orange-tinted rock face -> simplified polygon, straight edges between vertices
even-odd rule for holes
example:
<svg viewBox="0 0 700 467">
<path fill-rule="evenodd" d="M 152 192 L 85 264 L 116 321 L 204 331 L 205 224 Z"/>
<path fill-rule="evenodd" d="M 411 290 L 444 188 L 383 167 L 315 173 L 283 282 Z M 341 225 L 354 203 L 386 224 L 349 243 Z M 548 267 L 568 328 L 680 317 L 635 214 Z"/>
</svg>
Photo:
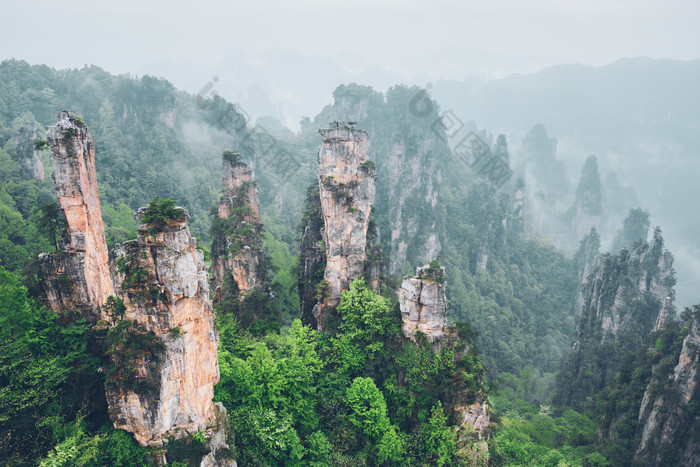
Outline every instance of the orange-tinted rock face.
<svg viewBox="0 0 700 467">
<path fill-rule="evenodd" d="M 58 198 L 59 205 L 65 216 L 67 224 L 65 243 L 65 252 L 41 256 L 42 268 L 49 307 L 55 312 L 60 313 L 77 308 L 91 319 L 107 319 L 99 309 L 114 292 L 108 264 L 108 255 L 102 220 L 94 163 L 94 143 L 85 124 L 72 113 L 63 111 L 59 115 L 57 124 L 47 129 L 47 137 L 53 159 L 53 179 Z"/>
<path fill-rule="evenodd" d="M 151 345 L 164 348 L 162 352 L 151 352 L 138 347 L 138 355 L 128 370 L 124 370 L 124 348 L 129 345 L 127 338 L 112 346 L 108 332 L 107 345 L 116 371 L 109 376 L 105 386 L 110 417 L 116 427 L 132 432 L 140 444 L 160 448 L 168 435 L 177 438 L 202 431 L 207 435 L 210 453 L 202 459 L 202 466 L 232 466 L 236 463 L 216 454 L 227 448 L 223 425 L 227 417 L 223 406 L 213 403 L 213 388 L 219 379 L 217 352 L 218 339 L 215 328 L 205 263 L 187 226 L 187 215 L 183 212 L 182 221 L 172 221 L 154 233 L 145 225 L 139 231 L 139 239 L 117 247 L 114 271 L 110 269 L 103 227 L 94 166 L 94 144 L 84 123 L 71 113 L 61 112 L 58 125 L 48 128 L 47 137 L 53 154 L 54 182 L 60 206 L 66 217 L 65 251 L 41 255 L 42 276 L 49 306 L 56 314 L 76 310 L 102 327 L 129 324 L 126 335 L 152 335 Z M 109 296 L 117 296 L 123 300 L 125 310 L 122 316 L 103 308 Z M 167 453 L 164 449 L 153 460 L 159 465 L 165 465 Z M 131 379 L 120 378 L 126 374 L 131 375 Z"/>
<path fill-rule="evenodd" d="M 323 140 L 318 156 L 320 201 L 324 225 L 323 238 L 326 249 L 326 266 L 323 279 L 329 284 L 329 295 L 324 304 L 316 307 L 314 312 L 319 328 L 323 330 L 323 316 L 325 310 L 338 304 L 342 290 L 347 290 L 351 281 L 362 275 L 370 213 L 375 194 L 374 164 L 367 160 L 368 137 L 366 132 L 358 130 L 339 122 L 332 122 L 330 128 L 320 130 Z"/>
<path fill-rule="evenodd" d="M 206 270 L 202 252 L 196 248 L 196 241 L 190 234 L 186 221 L 170 223 L 158 232 L 150 234 L 145 226 L 139 229 L 139 239 L 125 243 L 116 253 L 115 266 L 115 279 L 118 294 L 122 297 L 126 310 L 123 318 L 132 321 L 141 332 L 152 331 L 157 339 L 165 344 L 165 350 L 158 364 L 147 360 L 138 362 L 137 374 L 142 378 L 148 378 L 153 387 L 152 392 L 139 394 L 108 380 L 107 393 L 110 417 L 116 427 L 132 432 L 139 443 L 155 447 L 162 446 L 164 438 L 169 435 L 181 436 L 180 431 L 192 434 L 202 430 L 212 434 L 217 432 L 218 424 L 213 401 L 213 388 L 219 379 L 217 356 L 218 337 L 215 328 Z"/>
<path fill-rule="evenodd" d="M 248 169 L 245 162 L 238 160 L 238 155 L 228 154 L 223 156 L 222 185 L 223 195 L 219 203 L 218 214 L 223 230 L 215 234 L 212 256 L 212 264 L 214 280 L 217 287 L 223 287 L 227 275 L 231 276 L 236 285 L 238 295 L 263 287 L 264 276 L 260 270 L 263 258 L 262 241 L 262 226 L 260 222 L 259 204 L 257 198 L 257 188 L 253 180 L 252 171 Z"/>
</svg>

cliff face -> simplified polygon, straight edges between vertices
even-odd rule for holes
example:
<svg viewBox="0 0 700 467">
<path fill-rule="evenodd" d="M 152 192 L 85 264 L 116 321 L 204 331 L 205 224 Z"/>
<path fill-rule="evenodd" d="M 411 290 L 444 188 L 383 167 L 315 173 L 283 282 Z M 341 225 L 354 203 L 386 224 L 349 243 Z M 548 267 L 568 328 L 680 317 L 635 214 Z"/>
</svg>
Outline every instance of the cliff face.
<svg viewBox="0 0 700 467">
<path fill-rule="evenodd" d="M 433 212 L 437 206 L 438 190 L 442 182 L 442 173 L 430 155 L 441 142 L 432 132 L 428 133 L 419 129 L 414 129 L 407 135 L 396 135 L 397 141 L 388 148 L 388 160 L 382 165 L 382 178 L 387 180 L 387 197 L 386 201 L 390 231 L 389 270 L 390 274 L 399 274 L 406 264 L 414 261 L 425 262 L 437 257 L 442 247 L 438 237 L 437 219 L 426 217 L 423 211 L 415 209 L 416 205 L 424 205 L 429 212 Z M 426 236 L 422 244 L 412 244 L 420 231 L 425 232 Z"/>
<path fill-rule="evenodd" d="M 579 285 L 575 307 L 575 315 L 577 316 L 581 314 L 585 303 L 583 288 L 595 264 L 597 258 L 600 252 L 600 238 L 596 229 L 592 228 L 589 234 L 582 239 L 578 250 L 574 257 L 574 261 L 578 270 L 578 281 Z"/>
<path fill-rule="evenodd" d="M 445 268 L 433 263 L 416 269 L 416 276 L 406 276 L 397 292 L 401 313 L 403 335 L 417 343 L 416 331 L 424 334 L 430 343 L 433 352 L 438 352 L 455 344 L 459 339 L 458 333 L 453 329 L 449 328 L 446 317 L 447 311 L 447 304 L 445 292 Z M 479 444 L 479 450 L 488 452 L 486 444 L 481 442 L 490 424 L 490 417 L 485 395 L 478 395 L 476 401 L 472 400 L 473 395 L 466 392 L 456 391 L 449 402 L 461 427 L 469 427 L 468 432 L 473 432 Z M 454 357 L 457 361 L 469 352 L 471 348 L 467 347 L 456 351 Z M 474 403 L 467 403 L 470 399 Z"/>
<path fill-rule="evenodd" d="M 398 296 L 403 324 L 402 329 L 405 337 L 415 340 L 415 332 L 420 332 L 426 335 L 431 342 L 444 337 L 447 323 L 446 316 L 446 301 L 444 285 L 445 278 L 444 267 L 434 268 L 427 266 L 417 268 L 415 276 L 406 276 L 403 280 L 402 284 L 398 291 Z"/>
<path fill-rule="evenodd" d="M 26 122 L 14 131 L 14 144 L 16 157 L 24 173 L 25 178 L 32 178 L 38 180 L 44 180 L 44 168 L 41 151 L 35 148 L 34 143 L 37 139 L 37 130 L 34 123 Z"/>
<path fill-rule="evenodd" d="M 75 114 L 63 111 L 58 115 L 58 124 L 47 129 L 47 137 L 53 159 L 53 179 L 60 208 L 66 217 L 67 229 L 63 242 L 64 252 L 40 255 L 42 274 L 49 308 L 57 314 L 77 309 L 85 316 L 93 321 L 108 318 L 100 308 L 114 291 L 108 263 L 108 255 L 102 220 L 95 172 L 94 143 L 85 124 Z"/>
<path fill-rule="evenodd" d="M 316 306 L 313 312 L 320 330 L 324 329 L 323 318 L 327 309 L 338 306 L 341 290 L 347 290 L 351 281 L 362 275 L 370 213 L 375 193 L 374 165 L 366 157 L 368 142 L 367 133 L 335 121 L 329 128 L 320 130 L 323 140 L 318 156 L 319 174 L 319 190 L 322 216 L 324 224 L 323 237 L 326 253 L 326 266 L 323 277 L 328 286 L 328 293 L 323 303 Z"/>
<path fill-rule="evenodd" d="M 220 429 L 223 407 L 216 407 L 212 401 L 214 385 L 219 381 L 217 354 L 218 337 L 216 332 L 203 253 L 196 248 L 196 241 L 189 233 L 186 213 L 177 220 L 170 220 L 163 228 L 145 224 L 139 230 L 138 239 L 126 243 L 116 251 L 113 265 L 117 292 L 123 301 L 125 309 L 120 323 L 126 323 L 127 334 L 108 338 L 111 358 L 117 370 L 106 386 L 110 417 L 116 427 L 132 432 L 139 443 L 153 447 L 161 447 L 168 436 L 180 437 L 203 430 L 213 440 Z M 144 345 L 143 357 L 127 362 L 129 347 L 134 336 L 149 336 L 150 345 Z M 221 446 L 210 446 L 215 451 L 226 445 Z"/>
<path fill-rule="evenodd" d="M 117 247 L 113 264 L 109 263 L 95 175 L 94 144 L 86 127 L 80 118 L 69 112 L 61 112 L 58 125 L 48 128 L 47 135 L 53 158 L 53 178 L 60 206 L 66 217 L 67 228 L 63 242 L 64 251 L 40 256 L 48 307 L 58 314 L 76 311 L 96 323 L 95 331 L 106 331 L 105 347 L 112 363 L 105 385 L 109 414 L 115 426 L 132 432 L 139 443 L 153 447 L 162 447 L 168 435 L 178 439 L 202 430 L 207 434 L 209 452 L 202 461 L 202 465 L 236 465 L 224 455 L 227 449 L 223 428 L 226 418 L 224 407 L 212 402 L 214 385 L 218 382 L 217 339 L 203 255 L 187 228 L 187 213 L 175 208 L 176 217 L 162 224 L 141 226 L 138 239 Z M 166 452 L 162 449 L 153 460 L 159 465 L 166 465 Z"/>
<path fill-rule="evenodd" d="M 424 90 L 417 87 L 396 86 L 384 94 L 374 91 L 370 86 L 340 85 L 333 93 L 334 105 L 323 111 L 328 120 L 358 121 L 367 131 L 372 142 L 368 149 L 368 157 L 376 163 L 378 179 L 383 182 L 377 187 L 374 205 L 381 233 L 382 245 L 387 254 L 388 272 L 392 275 L 410 273 L 418 266 L 435 258 L 443 248 L 441 236 L 444 230 L 439 213 L 441 207 L 437 200 L 440 195 L 440 187 L 449 176 L 461 177 L 462 173 L 456 174 L 462 164 L 456 165 L 457 171 L 446 169 L 452 157 L 447 144 L 447 136 L 437 123 L 440 116 L 437 103 L 431 100 Z"/>
<path fill-rule="evenodd" d="M 317 329 L 317 322 L 313 312 L 314 307 L 317 302 L 317 294 L 316 287 L 323 279 L 325 260 L 325 248 L 323 248 L 323 237 L 322 233 L 323 223 L 318 187 L 316 186 L 310 188 L 307 194 L 306 204 L 303 222 L 303 230 L 300 248 L 300 273 L 298 286 L 300 301 L 301 321 Z"/>
<path fill-rule="evenodd" d="M 243 161 L 239 160 L 239 155 L 226 152 L 223 157 L 222 184 L 223 194 L 218 207 L 219 229 L 214 234 L 212 257 L 213 278 L 217 287 L 224 287 L 226 279 L 229 275 L 235 284 L 235 294 L 242 295 L 256 289 L 262 289 L 264 285 L 262 227 L 256 187 L 252 172 Z"/>
<path fill-rule="evenodd" d="M 697 419 L 698 411 L 696 407 L 700 380 L 700 331 L 699 320 L 695 318 L 689 333 L 684 340 L 678 362 L 666 381 L 657 382 L 652 380 L 644 393 L 639 414 L 639 421 L 642 428 L 640 444 L 634 460 L 644 465 L 661 465 L 664 460 L 675 459 L 679 465 L 688 466 L 700 465 L 700 429 Z M 654 384 L 662 384 L 662 390 L 655 390 Z"/>
<path fill-rule="evenodd" d="M 558 403 L 576 406 L 587 397 L 603 388 L 607 380 L 614 376 L 618 363 L 617 359 L 625 352 L 641 346 L 673 298 L 674 277 L 672 267 L 673 257 L 663 246 L 661 233 L 658 228 L 651 243 L 638 243 L 632 251 L 624 249 L 617 255 L 606 254 L 600 258 L 582 286 L 583 307 L 571 351 L 560 375 L 560 388 L 564 388 L 557 396 Z"/>
</svg>

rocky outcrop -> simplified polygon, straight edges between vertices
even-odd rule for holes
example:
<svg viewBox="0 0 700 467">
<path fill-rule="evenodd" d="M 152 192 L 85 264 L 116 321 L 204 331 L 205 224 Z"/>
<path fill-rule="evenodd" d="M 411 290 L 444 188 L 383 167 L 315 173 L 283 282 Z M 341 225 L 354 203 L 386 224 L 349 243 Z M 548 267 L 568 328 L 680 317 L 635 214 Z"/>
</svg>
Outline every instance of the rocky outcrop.
<svg viewBox="0 0 700 467">
<path fill-rule="evenodd" d="M 15 156 L 22 170 L 24 177 L 28 179 L 32 178 L 36 180 L 44 180 L 44 168 L 41 151 L 34 143 L 37 139 L 37 128 L 33 122 L 24 122 L 21 126 L 14 131 L 14 142 Z"/>
<path fill-rule="evenodd" d="M 467 425 L 472 427 L 478 440 L 481 440 L 485 438 L 489 428 L 492 426 L 490 419 L 490 410 L 487 404 L 487 400 L 485 398 L 483 401 L 474 403 L 475 404 L 461 406 L 461 405 L 456 406 L 455 410 L 459 416 L 460 425 L 463 426 Z"/>
<path fill-rule="evenodd" d="M 590 232 L 580 242 L 579 248 L 574 257 L 575 265 L 578 271 L 578 284 L 577 297 L 575 307 L 575 315 L 577 316 L 581 314 L 584 304 L 584 297 L 583 288 L 589 275 L 595 264 L 600 252 L 600 238 L 596 229 L 592 228 Z"/>
<path fill-rule="evenodd" d="M 689 333 L 684 339 L 677 365 L 665 381 L 652 381 L 647 388 L 642 399 L 639 415 L 641 430 L 641 441 L 634 460 L 643 465 L 660 465 L 673 458 L 678 465 L 689 466 L 700 466 L 700 429 L 697 418 L 700 414 L 697 408 L 698 388 L 700 384 L 700 331 L 699 320 L 695 318 Z M 661 385 L 661 389 L 655 389 L 654 385 Z"/>
<path fill-rule="evenodd" d="M 415 333 L 420 332 L 426 335 L 428 339 L 432 342 L 445 336 L 447 321 L 446 316 L 447 306 L 444 283 L 445 282 L 444 267 L 436 267 L 429 265 L 417 268 L 415 276 L 406 276 L 403 281 L 398 291 L 398 296 L 403 324 L 402 329 L 405 337 L 415 340 Z"/>
<path fill-rule="evenodd" d="M 434 262 L 416 269 L 416 276 L 406 276 L 397 292 L 402 320 L 402 329 L 404 336 L 420 345 L 419 333 L 425 336 L 430 345 L 431 352 L 437 353 L 449 348 L 453 350 L 455 361 L 459 360 L 471 351 L 470 345 L 455 345 L 460 343 L 459 331 L 447 325 L 447 304 L 445 292 L 445 268 Z M 453 410 L 459 429 L 460 446 L 471 445 L 488 458 L 488 448 L 485 441 L 488 435 L 491 424 L 486 394 L 474 394 L 464 390 L 453 390 L 447 404 Z M 468 442 L 464 442 L 462 433 L 467 433 Z"/>
<path fill-rule="evenodd" d="M 555 399 L 558 404 L 578 406 L 582 401 L 603 388 L 608 380 L 614 376 L 622 353 L 641 346 L 655 326 L 674 295 L 673 288 L 675 281 L 672 265 L 673 257 L 670 252 L 664 249 L 661 231 L 657 228 L 651 243 L 638 242 L 632 250 L 623 249 L 616 255 L 606 254 L 600 258 L 582 286 L 583 306 L 571 351 L 568 356 L 559 376 L 559 391 Z"/>
<path fill-rule="evenodd" d="M 326 267 L 324 273 L 324 280 L 327 284 L 328 292 L 324 297 L 323 303 L 316 305 L 313 312 L 320 331 L 324 329 L 324 316 L 327 310 L 335 307 L 339 303 L 341 290 L 348 290 L 351 280 L 362 276 L 369 219 L 375 192 L 374 164 L 367 158 L 368 134 L 344 123 L 332 122 L 329 128 L 320 130 L 323 140 L 318 156 L 319 176 L 319 191 L 321 210 L 324 226 L 322 234 L 326 252 Z"/>
<path fill-rule="evenodd" d="M 325 263 L 325 251 L 322 232 L 323 228 L 323 220 L 320 202 L 318 185 L 314 184 L 307 191 L 307 198 L 303 217 L 301 225 L 303 229 L 300 247 L 300 272 L 298 284 L 300 303 L 301 320 L 305 325 L 309 325 L 313 328 L 317 328 L 317 323 L 313 310 L 318 301 L 317 296 L 317 286 L 323 279 Z"/>
<path fill-rule="evenodd" d="M 105 386 L 109 415 L 116 427 L 132 432 L 140 444 L 156 448 L 153 461 L 162 466 L 167 462 L 167 444 L 170 439 L 177 439 L 202 431 L 208 439 L 209 452 L 202 461 L 202 465 L 236 465 L 228 458 L 225 434 L 226 413 L 222 405 L 212 403 L 214 385 L 218 382 L 217 338 L 203 253 L 196 248 L 196 240 L 190 236 L 185 210 L 172 207 L 166 214 L 140 211 L 140 217 L 148 213 L 148 222 L 140 228 L 138 239 L 115 247 L 115 259 L 109 264 L 95 173 L 94 143 L 83 121 L 73 113 L 61 112 L 58 125 L 48 128 L 47 135 L 53 158 L 53 178 L 60 207 L 66 217 L 66 231 L 60 252 L 41 255 L 41 273 L 49 307 L 58 314 L 77 312 L 94 323 L 96 335 L 104 337 L 104 345 L 111 362 Z"/>
<path fill-rule="evenodd" d="M 156 448 L 167 446 L 168 437 L 179 438 L 202 431 L 209 437 L 212 450 L 225 449 L 225 443 L 217 433 L 221 430 L 223 407 L 216 407 L 212 401 L 214 385 L 219 381 L 217 354 L 218 337 L 215 329 L 206 268 L 203 257 L 188 229 L 186 212 L 176 207 L 175 215 L 164 221 L 165 225 L 144 224 L 140 227 L 138 239 L 127 243 L 115 250 L 114 273 L 118 296 L 122 298 L 125 310 L 117 323 L 108 334 L 109 351 L 115 370 L 106 385 L 109 413 L 115 427 L 131 432 L 140 444 Z M 142 357 L 128 362 L 130 345 L 138 337 Z M 122 334 L 116 333 L 120 326 L 126 331 Z M 143 208 L 137 216 L 143 217 L 146 212 Z"/>
<path fill-rule="evenodd" d="M 437 257 L 443 247 L 444 226 L 437 201 L 445 176 L 462 177 L 461 164 L 455 164 L 455 170 L 446 169 L 452 159 L 447 143 L 447 136 L 441 126 L 438 104 L 429 97 L 425 90 L 417 87 L 396 86 L 384 94 L 375 91 L 370 87 L 352 84 L 338 86 L 333 94 L 334 104 L 323 112 L 330 119 L 359 122 L 369 134 L 371 143 L 368 148 L 368 157 L 376 163 L 377 178 L 383 181 L 377 188 L 374 204 L 378 218 L 383 219 L 379 226 L 383 248 L 387 255 L 387 272 L 393 276 L 412 272 L 416 267 Z M 386 115 L 395 116 L 387 120 Z"/>
<path fill-rule="evenodd" d="M 53 180 L 60 208 L 65 216 L 67 229 L 62 244 L 62 252 L 40 255 L 41 267 L 48 307 L 57 314 L 78 309 L 83 316 L 93 321 L 109 319 L 101 309 L 110 295 L 115 295 L 108 263 L 108 255 L 101 214 L 101 210 L 95 171 L 94 143 L 87 128 L 80 118 L 71 112 L 64 111 L 58 114 L 58 124 L 47 128 L 47 137 L 53 160 Z"/>
<path fill-rule="evenodd" d="M 223 194 L 218 207 L 218 219 L 213 229 L 212 265 L 214 281 L 217 288 L 226 287 L 226 278 L 231 276 L 235 290 L 231 293 L 240 297 L 244 296 L 254 290 L 264 289 L 264 257 L 259 205 L 257 198 L 257 187 L 253 179 L 253 174 L 239 154 L 229 152 L 225 152 L 223 156 L 222 183 Z"/>
<path fill-rule="evenodd" d="M 382 168 L 382 176 L 386 172 L 387 188 L 386 199 L 390 229 L 389 272 L 393 274 L 400 273 L 406 264 L 416 260 L 424 262 L 436 257 L 443 248 L 438 236 L 437 219 L 425 216 L 425 212 L 433 212 L 437 205 L 439 188 L 442 182 L 442 174 L 435 161 L 428 156 L 442 143 L 437 136 L 422 129 L 414 129 L 409 135 L 396 135 L 398 140 L 387 149 L 388 159 Z M 414 245 L 413 239 L 418 237 L 419 232 L 425 234 L 425 240 L 419 245 Z M 415 209 L 424 204 L 427 211 Z"/>
</svg>

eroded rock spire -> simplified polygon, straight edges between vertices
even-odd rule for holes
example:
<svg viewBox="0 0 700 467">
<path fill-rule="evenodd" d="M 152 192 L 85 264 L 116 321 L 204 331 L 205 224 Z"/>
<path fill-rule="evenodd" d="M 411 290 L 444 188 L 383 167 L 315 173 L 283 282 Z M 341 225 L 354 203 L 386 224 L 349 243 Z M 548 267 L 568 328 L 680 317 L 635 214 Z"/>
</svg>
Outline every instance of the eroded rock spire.
<svg viewBox="0 0 700 467">
<path fill-rule="evenodd" d="M 156 449 L 153 460 L 159 466 L 167 463 L 167 442 L 204 431 L 209 451 L 202 459 L 202 466 L 228 466 L 236 464 L 225 455 L 227 448 L 224 427 L 227 419 L 224 407 L 213 403 L 213 388 L 219 378 L 217 351 L 218 342 L 203 255 L 189 231 L 187 213 L 170 201 L 157 199 L 138 214 L 143 221 L 138 239 L 117 246 L 111 270 L 107 251 L 95 173 L 93 140 L 81 118 L 70 112 L 60 112 L 58 124 L 47 129 L 47 137 L 53 158 L 53 178 L 60 208 L 66 217 L 66 230 L 62 243 L 63 251 L 41 255 L 42 277 L 49 307 L 58 314 L 76 311 L 93 322 L 95 333 L 105 335 L 104 346 L 110 360 L 105 387 L 110 417 L 116 427 L 132 432 L 139 443 Z"/>
<path fill-rule="evenodd" d="M 221 426 L 225 411 L 222 405 L 212 403 L 214 385 L 220 380 L 217 359 L 218 337 L 215 328 L 206 269 L 202 252 L 196 246 L 196 239 L 191 236 L 187 225 L 188 215 L 182 208 L 173 208 L 158 217 L 149 212 L 150 206 L 137 214 L 145 222 L 139 229 L 137 240 L 127 242 L 115 251 L 114 272 L 117 291 L 124 304 L 123 314 L 108 335 L 108 352 L 116 369 L 106 384 L 110 417 L 116 427 L 132 432 L 139 443 L 159 449 L 170 435 L 176 438 L 203 431 L 207 434 L 212 452 L 225 447 L 225 439 Z M 137 343 L 141 347 L 137 358 L 130 352 Z"/>
<path fill-rule="evenodd" d="M 264 286 L 262 225 L 260 221 L 260 212 L 257 197 L 257 187 L 253 179 L 253 173 L 241 159 L 239 154 L 227 151 L 223 153 L 222 184 L 222 195 L 218 208 L 218 218 L 212 233 L 213 239 L 212 264 L 214 280 L 217 288 L 226 286 L 227 277 L 231 277 L 235 289 L 234 293 L 240 296 L 256 289 L 262 289 Z"/>
<path fill-rule="evenodd" d="M 66 233 L 62 243 L 64 252 L 41 255 L 42 271 L 49 309 L 57 313 L 79 309 L 88 320 L 108 319 L 101 310 L 107 299 L 114 291 L 108 263 L 108 254 L 103 225 L 95 169 L 94 143 L 82 119 L 72 112 L 64 111 L 58 114 L 58 124 L 47 128 L 47 138 L 53 157 L 53 179 L 59 205 L 66 218 Z"/>
<path fill-rule="evenodd" d="M 403 324 L 403 332 L 405 337 L 415 340 L 415 333 L 420 332 L 426 335 L 431 342 L 444 336 L 446 331 L 447 321 L 446 317 L 447 307 L 444 284 L 445 280 L 445 268 L 437 264 L 432 264 L 417 268 L 415 276 L 405 276 L 398 292 L 399 301 Z"/>
<path fill-rule="evenodd" d="M 323 330 L 326 311 L 338 305 L 342 290 L 347 290 L 352 280 L 362 275 L 370 214 L 375 194 L 375 167 L 373 162 L 367 159 L 368 137 L 366 132 L 340 122 L 332 122 L 329 128 L 319 130 L 323 140 L 318 156 L 320 201 L 324 227 L 323 232 L 326 254 L 326 266 L 323 277 L 328 290 L 323 297 L 323 302 L 316 306 L 313 313 L 317 322 L 319 330 Z"/>
</svg>

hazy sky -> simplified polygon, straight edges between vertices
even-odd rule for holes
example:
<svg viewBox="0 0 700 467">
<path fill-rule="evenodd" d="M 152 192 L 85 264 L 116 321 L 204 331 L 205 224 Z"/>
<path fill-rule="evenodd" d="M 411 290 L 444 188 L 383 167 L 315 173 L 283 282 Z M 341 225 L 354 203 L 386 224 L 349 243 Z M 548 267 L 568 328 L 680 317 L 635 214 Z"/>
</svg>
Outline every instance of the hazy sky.
<svg viewBox="0 0 700 467">
<path fill-rule="evenodd" d="M 600 66 L 621 57 L 645 55 L 657 58 L 700 59 L 700 3 L 696 0 L 661 1 L 645 0 L 488 0 L 468 1 L 360 0 L 339 2 L 308 0 L 281 1 L 257 0 L 246 2 L 218 0 L 192 1 L 168 0 L 75 1 L 15 0 L 3 2 L 3 24 L 0 30 L 0 58 L 21 58 L 33 63 L 44 63 L 57 67 L 77 67 L 92 63 L 114 72 L 137 72 L 148 69 L 152 61 L 173 60 L 195 66 L 215 60 L 229 49 L 246 50 L 251 56 L 278 47 L 308 55 L 333 58 L 351 70 L 376 65 L 408 77 L 459 78 L 474 73 L 496 78 L 512 72 L 533 72 L 549 65 L 574 62 Z"/>
</svg>

